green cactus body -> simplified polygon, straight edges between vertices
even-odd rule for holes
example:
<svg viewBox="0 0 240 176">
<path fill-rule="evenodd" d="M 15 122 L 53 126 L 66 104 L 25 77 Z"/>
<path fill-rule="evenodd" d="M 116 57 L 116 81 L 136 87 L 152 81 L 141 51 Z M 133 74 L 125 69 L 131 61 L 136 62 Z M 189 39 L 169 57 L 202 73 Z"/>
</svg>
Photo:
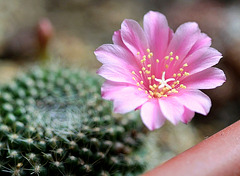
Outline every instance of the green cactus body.
<svg viewBox="0 0 240 176">
<path fill-rule="evenodd" d="M 21 175 L 78 175 L 134 175 L 142 171 L 143 165 L 141 160 L 132 156 L 133 152 L 138 150 L 142 143 L 139 122 L 134 114 L 128 114 L 127 117 L 122 118 L 111 113 L 112 109 L 110 102 L 102 100 L 100 93 L 101 80 L 98 77 L 86 72 L 63 68 L 41 68 L 37 67 L 28 73 L 20 76 L 8 85 L 1 87 L 0 92 L 0 175 L 12 175 L 16 176 Z"/>
</svg>

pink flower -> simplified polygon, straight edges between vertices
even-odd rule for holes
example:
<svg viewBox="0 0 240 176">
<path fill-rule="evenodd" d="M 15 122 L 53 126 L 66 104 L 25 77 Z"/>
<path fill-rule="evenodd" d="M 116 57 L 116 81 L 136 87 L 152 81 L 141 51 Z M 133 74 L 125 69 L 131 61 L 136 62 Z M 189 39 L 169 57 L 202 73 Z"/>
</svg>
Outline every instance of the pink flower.
<svg viewBox="0 0 240 176">
<path fill-rule="evenodd" d="M 205 34 L 201 32 L 197 24 L 193 22 L 185 23 L 178 27 L 175 33 L 169 28 L 166 18 L 163 14 L 151 11 L 144 16 L 143 26 L 144 24 L 144 31 L 136 21 L 128 19 L 124 20 L 119 31 L 114 32 L 113 38 L 113 44 L 106 44 L 99 47 L 95 52 L 96 57 L 104 65 L 98 70 L 98 74 L 107 79 L 102 88 L 102 98 L 113 101 L 115 113 L 125 113 L 134 110 L 139 109 L 143 123 L 151 130 L 159 128 L 163 125 L 166 119 L 175 124 L 179 122 L 188 123 L 193 117 L 196 112 L 207 116 L 211 106 L 211 102 L 210 98 L 198 89 L 210 89 L 222 85 L 226 79 L 223 71 L 212 66 L 218 63 L 222 56 L 216 49 L 210 47 L 211 43 L 211 39 Z"/>
</svg>

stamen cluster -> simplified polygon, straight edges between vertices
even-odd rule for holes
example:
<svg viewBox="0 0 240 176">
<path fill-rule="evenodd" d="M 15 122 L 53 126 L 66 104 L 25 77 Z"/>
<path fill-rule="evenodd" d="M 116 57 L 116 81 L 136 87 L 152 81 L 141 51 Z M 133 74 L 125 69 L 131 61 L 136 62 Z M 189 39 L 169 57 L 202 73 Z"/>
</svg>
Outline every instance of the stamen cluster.
<svg viewBox="0 0 240 176">
<path fill-rule="evenodd" d="M 186 86 L 184 84 L 180 84 L 181 80 L 185 77 L 189 75 L 189 74 L 185 69 L 188 65 L 187 63 L 182 64 L 183 63 L 177 54 L 175 57 L 173 52 L 170 52 L 169 55 L 168 55 L 163 58 L 155 58 L 153 52 L 152 53 L 150 49 L 146 49 L 146 53 L 142 54 L 139 52 L 137 52 L 137 58 L 141 61 L 139 62 L 140 68 L 139 66 L 140 70 L 131 71 L 133 75 L 132 80 L 136 81 L 136 85 L 140 88 L 137 89 L 140 91 L 144 91 L 148 96 L 148 98 L 157 98 L 166 97 L 172 94 L 178 93 L 179 89 L 186 89 Z M 166 74 L 169 78 L 165 78 Z M 180 68 L 179 64 L 180 65 L 183 64 Z M 176 67 L 179 67 L 179 69 L 176 69 Z M 176 72 L 174 71 L 179 70 Z"/>
</svg>

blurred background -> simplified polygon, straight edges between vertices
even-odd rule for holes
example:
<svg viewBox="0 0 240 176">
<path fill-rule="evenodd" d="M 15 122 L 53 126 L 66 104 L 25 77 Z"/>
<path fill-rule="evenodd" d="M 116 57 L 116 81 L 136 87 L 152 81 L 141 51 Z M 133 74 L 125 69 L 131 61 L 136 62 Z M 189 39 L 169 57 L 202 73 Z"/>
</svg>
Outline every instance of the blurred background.
<svg viewBox="0 0 240 176">
<path fill-rule="evenodd" d="M 223 69 L 227 77 L 227 81 L 223 86 L 213 90 L 204 91 L 211 97 L 213 105 L 211 111 L 207 117 L 196 115 L 192 122 L 187 125 L 181 124 L 174 126 L 168 123 L 162 128 L 150 133 L 146 145 L 146 150 L 151 154 L 147 155 L 152 162 L 150 168 L 166 160 L 187 149 L 211 135 L 238 120 L 240 116 L 240 46 L 240 2 L 236 0 L 167 0 L 67 0 L 42 0 L 34 1 L 30 0 L 12 1 L 0 0 L 0 83 L 2 84 L 10 80 L 21 71 L 39 62 L 39 58 L 54 57 L 59 62 L 76 67 L 82 67 L 96 71 L 100 66 L 93 53 L 96 48 L 105 43 L 112 43 L 111 39 L 113 32 L 119 29 L 122 21 L 127 18 L 136 20 L 141 23 L 144 15 L 150 10 L 158 11 L 166 15 L 170 26 L 174 31 L 182 23 L 190 21 L 194 21 L 198 23 L 201 30 L 209 35 L 213 40 L 212 46 L 217 49 L 223 54 L 223 58 L 218 65 L 219 68 Z"/>
</svg>

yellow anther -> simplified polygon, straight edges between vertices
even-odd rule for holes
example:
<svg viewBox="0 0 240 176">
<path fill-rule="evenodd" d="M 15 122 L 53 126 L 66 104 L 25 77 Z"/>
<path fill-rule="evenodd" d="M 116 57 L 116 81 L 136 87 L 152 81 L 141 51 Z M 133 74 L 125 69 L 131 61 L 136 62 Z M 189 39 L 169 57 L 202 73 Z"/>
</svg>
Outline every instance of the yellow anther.
<svg viewBox="0 0 240 176">
<path fill-rule="evenodd" d="M 142 74 L 142 71 L 139 71 L 140 74 Z"/>
<path fill-rule="evenodd" d="M 137 52 L 137 55 L 140 55 L 140 52 Z"/>
<path fill-rule="evenodd" d="M 190 74 L 188 72 L 184 72 L 184 75 L 187 76 Z"/>
<path fill-rule="evenodd" d="M 136 80 L 135 77 L 132 77 L 133 80 Z"/>
<path fill-rule="evenodd" d="M 151 80 L 151 77 L 148 77 L 148 80 Z"/>
<path fill-rule="evenodd" d="M 167 95 L 163 95 L 163 97 L 167 97 Z"/>
<path fill-rule="evenodd" d="M 176 86 L 174 84 L 170 87 L 174 88 Z"/>
<path fill-rule="evenodd" d="M 149 85 L 150 90 L 151 89 L 154 89 L 152 85 Z"/>
<path fill-rule="evenodd" d="M 146 74 L 150 74 L 151 72 L 148 70 L 145 71 Z"/>
<path fill-rule="evenodd" d="M 139 81 L 141 82 L 139 83 L 143 85 L 144 82 L 143 81 Z"/>
<path fill-rule="evenodd" d="M 142 59 L 141 62 L 142 63 L 145 61 Z"/>
<path fill-rule="evenodd" d="M 156 59 L 156 62 L 159 63 L 159 59 Z"/>
<path fill-rule="evenodd" d="M 161 98 L 162 95 L 158 93 L 156 93 L 157 97 L 160 98 Z"/>
<path fill-rule="evenodd" d="M 172 57 L 171 56 L 170 61 L 173 61 L 175 59 Z"/>
<path fill-rule="evenodd" d="M 182 72 L 184 69 L 182 68 L 178 69 Z"/>
<path fill-rule="evenodd" d="M 165 91 L 169 91 L 169 88 L 168 87 L 164 87 L 163 89 L 164 93 Z"/>
<path fill-rule="evenodd" d="M 152 75 L 152 79 L 155 79 L 155 75 Z"/>
<path fill-rule="evenodd" d="M 176 77 L 176 74 L 174 72 L 173 77 Z"/>
<path fill-rule="evenodd" d="M 146 59 L 146 55 L 143 55 L 142 59 L 143 57 L 144 61 Z"/>
<path fill-rule="evenodd" d="M 148 98 L 152 98 L 149 94 Z"/>
<path fill-rule="evenodd" d="M 153 96 L 155 94 L 151 91 L 149 91 L 150 95 Z"/>
<path fill-rule="evenodd" d="M 149 60 L 151 57 L 151 55 L 149 53 L 148 56 Z"/>
<path fill-rule="evenodd" d="M 174 57 L 177 59 L 175 60 L 179 60 L 179 56 Z"/>
<path fill-rule="evenodd" d="M 178 73 L 177 76 L 180 77 L 181 77 L 181 73 Z"/>
<path fill-rule="evenodd" d="M 150 54 L 151 58 L 153 55 L 152 51 Z"/>
<path fill-rule="evenodd" d="M 149 48 L 146 50 L 149 54 L 150 53 L 150 49 Z"/>
<path fill-rule="evenodd" d="M 182 84 L 181 83 L 180 88 L 186 89 L 186 86 Z"/>
<path fill-rule="evenodd" d="M 165 59 L 168 60 L 169 58 L 169 56 L 165 56 Z"/>
<path fill-rule="evenodd" d="M 166 64 L 165 67 L 168 68 L 169 68 L 169 65 Z"/>
<path fill-rule="evenodd" d="M 173 54 L 173 52 L 170 52 L 170 56 L 174 55 Z"/>
<path fill-rule="evenodd" d="M 140 86 L 139 82 L 138 81 L 137 86 Z"/>
<path fill-rule="evenodd" d="M 187 67 L 188 65 L 186 62 L 183 66 L 183 67 Z"/>
<path fill-rule="evenodd" d="M 137 89 L 140 91 L 142 91 L 142 89 L 140 88 Z"/>
<path fill-rule="evenodd" d="M 179 86 L 184 89 L 188 88 L 182 84 Z"/>
<path fill-rule="evenodd" d="M 145 90 L 145 93 L 148 94 L 148 92 L 149 91 Z"/>
<path fill-rule="evenodd" d="M 133 72 L 132 70 L 132 74 L 135 74 L 134 70 Z"/>
<path fill-rule="evenodd" d="M 144 67 L 142 67 L 142 70 L 145 71 L 147 69 Z"/>
<path fill-rule="evenodd" d="M 151 67 L 151 64 L 148 64 L 147 67 Z"/>
<path fill-rule="evenodd" d="M 179 84 L 179 80 L 178 80 L 174 82 L 175 85 Z"/>
<path fill-rule="evenodd" d="M 152 86 L 155 88 L 157 88 L 157 85 L 155 84 Z"/>
<path fill-rule="evenodd" d="M 175 89 L 172 89 L 171 92 L 173 93 L 177 93 L 179 92 Z"/>
</svg>

